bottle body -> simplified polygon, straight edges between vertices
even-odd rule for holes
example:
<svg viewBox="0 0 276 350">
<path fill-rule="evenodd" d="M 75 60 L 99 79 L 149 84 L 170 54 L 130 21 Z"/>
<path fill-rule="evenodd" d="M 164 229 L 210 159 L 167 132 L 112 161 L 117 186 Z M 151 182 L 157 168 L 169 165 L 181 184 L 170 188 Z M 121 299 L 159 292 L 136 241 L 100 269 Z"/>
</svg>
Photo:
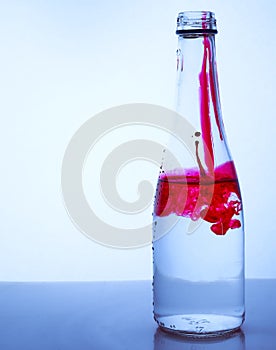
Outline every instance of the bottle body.
<svg viewBox="0 0 276 350">
<path fill-rule="evenodd" d="M 202 336 L 231 331 L 240 327 L 244 318 L 244 300 L 243 291 L 244 287 L 243 272 L 240 267 L 233 268 L 234 265 L 240 265 L 241 253 L 235 247 L 241 244 L 242 228 L 235 232 L 236 236 L 225 239 L 206 235 L 209 229 L 208 223 L 202 223 L 196 233 L 191 235 L 183 234 L 183 227 L 187 227 L 189 219 L 181 217 L 172 230 L 154 243 L 154 316 L 160 326 L 169 330 Z M 157 225 L 162 225 L 162 221 L 167 219 L 159 217 Z"/>
<path fill-rule="evenodd" d="M 153 240 L 154 278 L 153 286 L 154 300 L 154 317 L 158 324 L 166 330 L 194 336 L 210 336 L 232 331 L 240 327 L 244 319 L 244 235 L 242 201 L 235 167 L 227 144 L 222 120 L 217 79 L 214 35 L 216 30 L 212 21 L 213 14 L 204 12 L 192 13 L 193 18 L 197 16 L 196 27 L 200 22 L 200 28 L 191 28 L 191 13 L 182 13 L 186 21 L 180 29 L 177 57 L 178 90 L 177 104 L 179 114 L 193 125 L 196 131 L 190 136 L 194 141 L 194 148 L 188 152 L 180 151 L 173 141 L 170 146 L 174 149 L 179 162 L 178 166 L 174 166 L 164 155 L 162 167 L 158 181 L 154 211 Z"/>
</svg>

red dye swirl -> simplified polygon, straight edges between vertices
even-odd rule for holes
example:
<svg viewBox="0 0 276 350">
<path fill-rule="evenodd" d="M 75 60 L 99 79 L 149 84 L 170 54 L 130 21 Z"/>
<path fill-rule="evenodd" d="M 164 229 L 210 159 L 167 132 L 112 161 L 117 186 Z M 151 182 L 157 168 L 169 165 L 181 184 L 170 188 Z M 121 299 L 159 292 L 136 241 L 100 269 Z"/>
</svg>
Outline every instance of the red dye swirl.
<svg viewBox="0 0 276 350">
<path fill-rule="evenodd" d="M 215 168 L 214 169 L 215 158 L 210 115 L 210 107 L 212 107 L 214 112 L 215 120 L 219 133 L 220 140 L 223 142 L 222 122 L 220 115 L 219 100 L 215 63 L 215 59 L 211 40 L 208 36 L 204 36 L 203 41 L 203 53 L 202 66 L 199 75 L 199 93 L 201 133 L 197 132 L 198 136 L 202 135 L 204 155 L 205 167 L 199 155 L 199 139 L 195 142 L 196 154 L 196 158 L 198 165 L 198 169 L 183 170 L 180 172 L 173 171 L 160 174 L 157 188 L 155 206 L 154 211 L 156 216 L 164 217 L 173 214 L 195 220 L 202 219 L 210 223 L 212 232 L 218 235 L 225 235 L 229 229 L 235 229 L 241 227 L 241 223 L 238 217 L 242 209 L 240 190 L 234 165 L 232 161 L 229 161 Z"/>
<path fill-rule="evenodd" d="M 241 197 L 235 169 L 233 162 L 228 162 L 215 169 L 213 179 L 207 176 L 202 176 L 198 170 L 187 170 L 185 174 L 167 173 L 161 173 L 159 178 L 156 195 L 155 208 L 155 215 L 162 217 L 174 214 L 195 220 L 202 219 L 212 224 L 210 228 L 216 235 L 225 235 L 228 230 L 241 227 L 241 221 L 233 217 L 239 215 L 241 211 Z"/>
</svg>

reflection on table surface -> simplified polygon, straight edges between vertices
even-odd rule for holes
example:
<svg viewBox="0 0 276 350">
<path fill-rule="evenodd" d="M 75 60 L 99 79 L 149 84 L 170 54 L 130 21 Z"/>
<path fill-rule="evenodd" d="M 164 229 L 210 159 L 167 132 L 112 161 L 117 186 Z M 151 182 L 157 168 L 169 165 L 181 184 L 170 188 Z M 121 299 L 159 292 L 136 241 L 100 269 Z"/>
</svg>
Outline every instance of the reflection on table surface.
<svg viewBox="0 0 276 350">
<path fill-rule="evenodd" d="M 248 280 L 246 284 L 246 320 L 241 331 L 227 338 L 205 339 L 193 339 L 170 335 L 158 329 L 152 314 L 152 290 L 151 281 L 113 282 L 55 283 L 0 283 L 0 348 L 4 350 L 32 349 L 37 350 L 68 350 L 72 349 L 83 350 L 115 350 L 119 349 L 134 350 L 210 350 L 223 349 L 240 350 L 276 350 L 276 325 L 274 321 L 276 312 L 276 300 L 275 296 L 276 280 Z"/>
<path fill-rule="evenodd" d="M 209 338 L 189 338 L 170 334 L 163 331 L 157 328 L 154 339 L 154 350 L 223 350 L 245 350 L 245 337 L 243 331 L 238 331 L 225 337 Z"/>
</svg>

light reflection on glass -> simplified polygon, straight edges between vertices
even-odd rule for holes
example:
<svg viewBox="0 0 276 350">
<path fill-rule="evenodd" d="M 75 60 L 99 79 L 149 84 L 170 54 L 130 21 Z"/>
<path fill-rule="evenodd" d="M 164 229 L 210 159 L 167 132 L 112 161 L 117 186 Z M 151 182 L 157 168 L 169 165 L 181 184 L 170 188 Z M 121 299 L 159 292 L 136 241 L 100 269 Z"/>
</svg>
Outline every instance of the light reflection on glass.
<svg viewBox="0 0 276 350">
<path fill-rule="evenodd" d="M 154 339 L 154 350 L 246 350 L 244 333 L 240 330 L 227 336 L 214 338 L 192 338 L 184 337 L 177 335 L 166 333 L 158 328 L 155 334 Z"/>
</svg>

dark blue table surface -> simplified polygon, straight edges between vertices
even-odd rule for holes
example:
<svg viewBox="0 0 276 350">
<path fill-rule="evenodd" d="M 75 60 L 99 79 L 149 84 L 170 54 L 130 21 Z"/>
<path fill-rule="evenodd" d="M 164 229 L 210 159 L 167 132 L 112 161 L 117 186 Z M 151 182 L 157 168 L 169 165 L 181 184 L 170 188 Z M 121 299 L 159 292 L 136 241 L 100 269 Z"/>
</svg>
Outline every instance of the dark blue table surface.
<svg viewBox="0 0 276 350">
<path fill-rule="evenodd" d="M 276 312 L 276 280 L 246 280 L 246 320 L 240 332 L 228 338 L 218 338 L 214 340 L 195 340 L 169 336 L 158 329 L 152 317 L 152 294 L 150 281 L 120 282 L 46 283 L 0 283 L 0 349 L 40 349 L 80 349 L 108 349 L 171 350 L 188 349 L 192 350 L 229 349 L 233 350 L 276 349 L 276 324 L 275 320 Z"/>
</svg>

